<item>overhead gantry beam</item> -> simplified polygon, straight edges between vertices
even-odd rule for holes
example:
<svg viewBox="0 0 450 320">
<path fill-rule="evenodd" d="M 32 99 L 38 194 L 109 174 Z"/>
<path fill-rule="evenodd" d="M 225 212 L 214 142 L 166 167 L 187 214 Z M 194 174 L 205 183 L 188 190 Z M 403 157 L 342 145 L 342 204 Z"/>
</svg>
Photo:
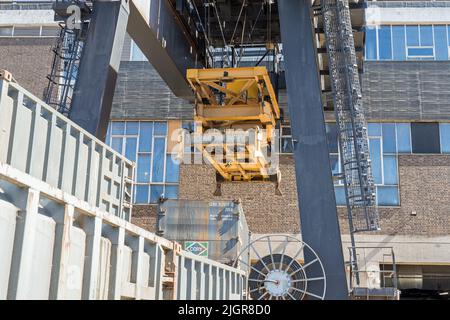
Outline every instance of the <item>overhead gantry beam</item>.
<svg viewBox="0 0 450 320">
<path fill-rule="evenodd" d="M 186 80 L 186 70 L 190 68 L 202 68 L 203 64 L 199 60 L 201 55 L 194 38 L 193 40 L 183 24 L 180 17 L 170 1 L 166 0 L 134 0 L 130 2 L 130 15 L 127 28 L 127 32 L 172 91 L 177 96 L 185 99 L 192 100 L 193 98 L 192 92 Z"/>
<path fill-rule="evenodd" d="M 193 100 L 193 95 L 185 77 L 186 69 L 191 68 L 200 68 L 204 66 L 198 61 L 200 56 L 194 40 L 184 26 L 169 0 L 95 0 L 94 4 L 87 38 L 85 42 L 76 86 L 74 91 L 69 117 L 82 127 L 102 140 L 105 138 L 113 100 L 125 35 L 127 32 L 176 96 Z"/>
<path fill-rule="evenodd" d="M 85 41 L 70 109 L 69 114 L 70 119 L 95 136 L 104 141 L 106 135 L 120 63 L 121 55 L 128 21 L 129 9 L 129 0 L 111 0 L 101 1 L 97 0 L 94 3 L 87 36 Z"/>
</svg>

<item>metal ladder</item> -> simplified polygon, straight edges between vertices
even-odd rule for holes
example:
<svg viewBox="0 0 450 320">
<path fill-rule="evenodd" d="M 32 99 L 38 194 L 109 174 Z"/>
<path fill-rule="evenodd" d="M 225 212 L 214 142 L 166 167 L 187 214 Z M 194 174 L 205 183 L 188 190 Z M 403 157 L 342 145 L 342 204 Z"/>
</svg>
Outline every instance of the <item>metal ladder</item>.
<svg viewBox="0 0 450 320">
<path fill-rule="evenodd" d="M 84 40 L 86 36 L 92 4 L 84 0 L 56 0 L 53 5 L 53 9 L 55 13 L 55 21 L 61 21 L 59 25 L 61 29 L 55 45 L 52 50 L 54 54 L 52 64 L 51 73 L 46 77 L 49 81 L 44 96 L 45 102 L 53 107 L 61 113 L 68 116 L 70 109 L 72 96 L 76 81 L 83 48 Z M 74 5 L 79 7 L 81 16 L 79 17 L 81 24 L 81 29 L 72 29 L 67 26 L 67 20 L 71 15 L 69 7 Z"/>
<path fill-rule="evenodd" d="M 342 178 L 344 182 L 347 204 L 351 226 L 351 232 L 379 230 L 378 215 L 375 198 L 375 189 L 369 153 L 367 126 L 363 112 L 361 90 L 352 28 L 348 0 L 322 0 L 322 11 L 329 63 L 330 79 L 334 95 L 334 106 L 337 124 L 340 150 L 343 173 Z"/>
<path fill-rule="evenodd" d="M 355 247 L 354 233 L 362 231 L 372 231 L 379 230 L 378 213 L 375 196 L 375 189 L 369 152 L 367 126 L 363 112 L 362 99 L 352 26 L 348 0 L 322 0 L 322 12 L 329 67 L 329 74 L 334 97 L 334 107 L 338 132 L 341 163 L 343 172 L 340 176 L 344 184 L 345 193 L 352 247 Z M 357 270 L 357 261 L 352 258 L 350 262 L 353 269 Z M 355 257 L 354 252 L 350 257 Z"/>
<path fill-rule="evenodd" d="M 81 57 L 82 45 L 79 34 L 81 30 L 69 30 L 64 24 L 60 24 L 61 29 L 59 37 L 55 46 L 53 49 L 54 54 L 51 72 L 47 77 L 49 80 L 45 96 L 45 102 L 53 107 L 61 113 L 67 116 L 70 109 L 71 99 L 77 76 L 78 68 Z"/>
</svg>

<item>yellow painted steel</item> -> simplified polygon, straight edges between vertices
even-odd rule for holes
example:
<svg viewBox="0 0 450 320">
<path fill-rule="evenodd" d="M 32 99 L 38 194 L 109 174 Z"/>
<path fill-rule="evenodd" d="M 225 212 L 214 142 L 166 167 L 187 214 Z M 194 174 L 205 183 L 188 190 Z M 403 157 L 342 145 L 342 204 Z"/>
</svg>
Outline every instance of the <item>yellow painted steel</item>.
<svg viewBox="0 0 450 320">
<path fill-rule="evenodd" d="M 242 132 L 253 128 L 255 143 L 238 147 L 234 141 L 230 144 L 228 140 L 215 145 L 209 144 L 201 144 L 201 151 L 206 159 L 212 164 L 220 175 L 227 181 L 267 180 L 271 177 L 267 170 L 271 164 L 262 151 L 273 143 L 271 140 L 277 121 L 280 117 L 280 111 L 273 88 L 270 81 L 269 75 L 265 67 L 247 67 L 243 68 L 187 69 L 187 79 L 195 94 L 195 108 L 196 134 L 203 134 L 211 128 L 225 134 L 228 129 L 241 129 Z M 249 133 L 247 132 L 239 138 L 249 139 Z"/>
</svg>

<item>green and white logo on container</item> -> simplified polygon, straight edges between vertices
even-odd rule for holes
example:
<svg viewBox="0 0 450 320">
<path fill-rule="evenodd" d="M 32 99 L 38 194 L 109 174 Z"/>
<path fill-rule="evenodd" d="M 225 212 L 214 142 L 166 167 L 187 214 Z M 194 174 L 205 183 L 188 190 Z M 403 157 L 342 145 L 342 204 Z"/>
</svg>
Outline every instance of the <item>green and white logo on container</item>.
<svg viewBox="0 0 450 320">
<path fill-rule="evenodd" d="M 202 242 L 186 241 L 184 244 L 184 248 L 185 250 L 194 254 L 200 256 L 208 257 L 208 242 Z"/>
</svg>

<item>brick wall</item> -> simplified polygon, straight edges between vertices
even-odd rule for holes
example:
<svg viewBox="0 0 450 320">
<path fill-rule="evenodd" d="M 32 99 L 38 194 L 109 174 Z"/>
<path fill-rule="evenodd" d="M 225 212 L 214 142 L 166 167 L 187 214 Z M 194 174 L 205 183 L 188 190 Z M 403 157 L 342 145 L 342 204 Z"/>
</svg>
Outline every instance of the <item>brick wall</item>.
<svg viewBox="0 0 450 320">
<path fill-rule="evenodd" d="M 444 155 L 399 155 L 399 174 L 401 207 L 379 207 L 381 230 L 380 234 L 399 235 L 448 235 L 450 231 L 450 156 Z M 244 182 L 224 183 L 222 187 L 222 197 L 212 195 L 216 186 L 214 169 L 208 165 L 182 165 L 180 171 L 180 198 L 189 199 L 217 200 L 222 199 L 235 199 L 240 198 L 243 202 L 243 207 L 250 230 L 255 233 L 269 233 L 273 232 L 298 233 L 300 229 L 294 168 L 294 164 L 292 156 L 285 155 L 280 158 L 282 178 L 281 188 L 282 196 L 275 195 L 274 184 L 270 182 L 256 182 L 248 183 Z M 345 207 L 338 208 L 342 233 L 348 233 L 348 227 Z M 417 212 L 416 216 L 411 215 L 412 210 Z"/>
<path fill-rule="evenodd" d="M 11 72 L 18 83 L 33 94 L 42 99 L 44 91 L 48 83 L 47 76 L 51 71 L 51 66 L 53 55 L 51 50 L 55 43 L 56 38 L 0 38 L 0 69 L 5 69 Z"/>
<path fill-rule="evenodd" d="M 399 162 L 400 194 L 401 207 L 388 209 L 382 211 L 382 226 L 384 233 L 391 234 L 445 235 L 450 234 L 450 155 L 399 155 Z M 417 215 L 411 215 L 414 210 Z"/>
<path fill-rule="evenodd" d="M 133 205 L 132 217 L 131 222 L 143 228 L 152 232 L 156 231 L 157 205 Z"/>
<path fill-rule="evenodd" d="M 210 200 L 231 200 L 241 198 L 243 207 L 250 230 L 257 233 L 280 232 L 299 233 L 299 220 L 294 167 L 291 157 L 282 156 L 280 160 L 280 166 L 282 173 L 282 182 L 280 188 L 283 196 L 275 195 L 275 185 L 271 182 L 229 182 L 223 183 L 221 188 L 222 196 L 213 196 L 216 186 L 215 175 L 215 171 L 213 167 L 209 165 L 182 165 L 180 169 L 180 185 L 179 197 L 183 199 Z"/>
</svg>

